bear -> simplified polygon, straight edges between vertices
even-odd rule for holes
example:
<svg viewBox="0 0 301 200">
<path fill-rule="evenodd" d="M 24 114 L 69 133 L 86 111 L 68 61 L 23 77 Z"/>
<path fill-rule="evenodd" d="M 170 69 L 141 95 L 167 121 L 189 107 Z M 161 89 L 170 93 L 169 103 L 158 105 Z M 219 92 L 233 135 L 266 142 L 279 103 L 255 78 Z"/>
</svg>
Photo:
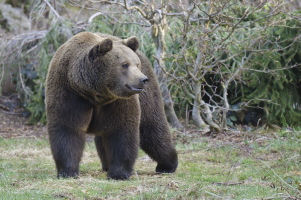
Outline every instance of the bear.
<svg viewBox="0 0 301 200">
<path fill-rule="evenodd" d="M 135 36 L 124 39 L 100 33 L 82 32 L 73 36 L 58 49 L 50 62 L 45 85 L 45 98 L 47 122 L 47 129 L 51 151 L 56 166 L 58 178 L 79 177 L 79 167 L 85 144 L 86 134 L 93 134 L 96 149 L 102 165 L 102 170 L 106 172 L 108 179 L 125 180 L 130 178 L 140 148 L 154 160 L 157 164 L 155 171 L 159 173 L 172 173 L 176 171 L 178 164 L 178 157 L 164 112 L 163 101 L 160 91 L 159 85 L 150 63 L 146 56 L 138 50 L 139 42 Z"/>
</svg>

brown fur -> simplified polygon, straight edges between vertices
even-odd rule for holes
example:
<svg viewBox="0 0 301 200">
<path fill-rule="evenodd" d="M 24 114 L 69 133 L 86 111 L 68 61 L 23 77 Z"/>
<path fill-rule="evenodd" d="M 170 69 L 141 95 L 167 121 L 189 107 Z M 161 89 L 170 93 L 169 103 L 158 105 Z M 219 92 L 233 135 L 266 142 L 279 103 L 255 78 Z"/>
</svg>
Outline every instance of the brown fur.
<svg viewBox="0 0 301 200">
<path fill-rule="evenodd" d="M 156 172 L 174 172 L 177 167 L 177 155 L 172 142 L 164 112 L 162 99 L 157 81 L 147 58 L 137 50 L 139 46 L 138 40 L 134 37 L 123 40 L 109 35 L 84 32 L 74 36 L 58 49 L 50 64 L 46 84 L 46 109 L 48 121 L 47 125 L 52 153 L 55 161 L 59 177 L 74 177 L 79 175 L 79 163 L 84 149 L 85 137 L 84 133 L 90 133 L 95 134 L 95 142 L 102 165 L 103 170 L 108 171 L 108 177 L 115 179 L 127 179 L 131 175 L 140 144 L 141 148 L 158 163 Z M 144 88 L 146 81 L 148 85 Z"/>
</svg>

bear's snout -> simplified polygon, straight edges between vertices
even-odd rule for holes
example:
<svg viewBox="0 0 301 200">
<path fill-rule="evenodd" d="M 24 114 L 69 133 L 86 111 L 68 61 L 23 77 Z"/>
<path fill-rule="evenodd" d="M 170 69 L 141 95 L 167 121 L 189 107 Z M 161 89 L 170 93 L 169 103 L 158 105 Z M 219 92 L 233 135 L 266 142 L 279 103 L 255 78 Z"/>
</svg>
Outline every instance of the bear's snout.
<svg viewBox="0 0 301 200">
<path fill-rule="evenodd" d="M 143 85 L 147 84 L 148 80 L 149 81 L 148 77 L 143 77 L 145 78 L 141 78 L 140 81 Z"/>
<path fill-rule="evenodd" d="M 144 77 L 139 79 L 139 83 L 137 84 L 126 84 L 126 87 L 131 90 L 131 91 L 135 93 L 139 93 L 143 91 L 142 90 L 146 87 L 145 86 L 149 80 L 148 77 L 144 76 Z"/>
</svg>

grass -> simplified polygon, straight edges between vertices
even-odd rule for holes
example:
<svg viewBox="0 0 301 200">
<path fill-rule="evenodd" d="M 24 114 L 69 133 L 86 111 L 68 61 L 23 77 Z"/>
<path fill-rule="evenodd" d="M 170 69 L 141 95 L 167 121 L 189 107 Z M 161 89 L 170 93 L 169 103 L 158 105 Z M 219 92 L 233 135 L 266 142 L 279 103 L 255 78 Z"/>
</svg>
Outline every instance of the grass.
<svg viewBox="0 0 301 200">
<path fill-rule="evenodd" d="M 95 200 L 104 199 L 301 199 L 301 131 L 290 132 L 283 131 L 272 134 L 240 133 L 225 134 L 214 137 L 202 136 L 197 131 L 177 136 L 177 149 L 179 153 L 179 168 L 175 174 L 154 174 L 156 164 L 141 151 L 137 160 L 134 174 L 130 180 L 124 181 L 107 180 L 106 173 L 100 171 L 101 167 L 93 142 L 87 140 L 85 152 L 81 164 L 80 170 L 81 174 L 79 179 L 56 179 L 56 173 L 49 146 L 46 136 L 40 137 L 8 138 L 0 137 L 0 199 L 6 200 L 15 199 L 70 199 L 74 200 L 81 199 Z"/>
</svg>

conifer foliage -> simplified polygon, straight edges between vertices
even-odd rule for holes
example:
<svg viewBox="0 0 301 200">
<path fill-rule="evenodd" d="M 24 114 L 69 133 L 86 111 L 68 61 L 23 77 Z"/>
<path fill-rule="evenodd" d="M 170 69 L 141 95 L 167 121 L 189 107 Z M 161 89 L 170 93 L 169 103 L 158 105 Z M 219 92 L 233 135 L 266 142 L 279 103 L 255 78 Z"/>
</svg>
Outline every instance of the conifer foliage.
<svg viewBox="0 0 301 200">
<path fill-rule="evenodd" d="M 242 84 L 242 92 L 246 96 L 240 98 L 240 101 L 250 101 L 254 100 L 252 104 L 262 107 L 265 113 L 264 117 L 266 122 L 270 124 L 296 126 L 300 125 L 301 119 L 301 110 L 300 106 L 301 102 L 301 85 L 300 78 L 301 72 L 300 68 L 301 58 L 301 21 L 297 19 L 293 19 L 286 15 L 277 16 L 277 20 L 281 19 L 282 22 L 275 26 L 268 29 L 267 34 L 264 39 L 266 42 L 258 48 L 267 49 L 261 53 L 256 54 L 251 58 L 249 73 L 244 74 L 243 78 L 247 84 Z"/>
</svg>

